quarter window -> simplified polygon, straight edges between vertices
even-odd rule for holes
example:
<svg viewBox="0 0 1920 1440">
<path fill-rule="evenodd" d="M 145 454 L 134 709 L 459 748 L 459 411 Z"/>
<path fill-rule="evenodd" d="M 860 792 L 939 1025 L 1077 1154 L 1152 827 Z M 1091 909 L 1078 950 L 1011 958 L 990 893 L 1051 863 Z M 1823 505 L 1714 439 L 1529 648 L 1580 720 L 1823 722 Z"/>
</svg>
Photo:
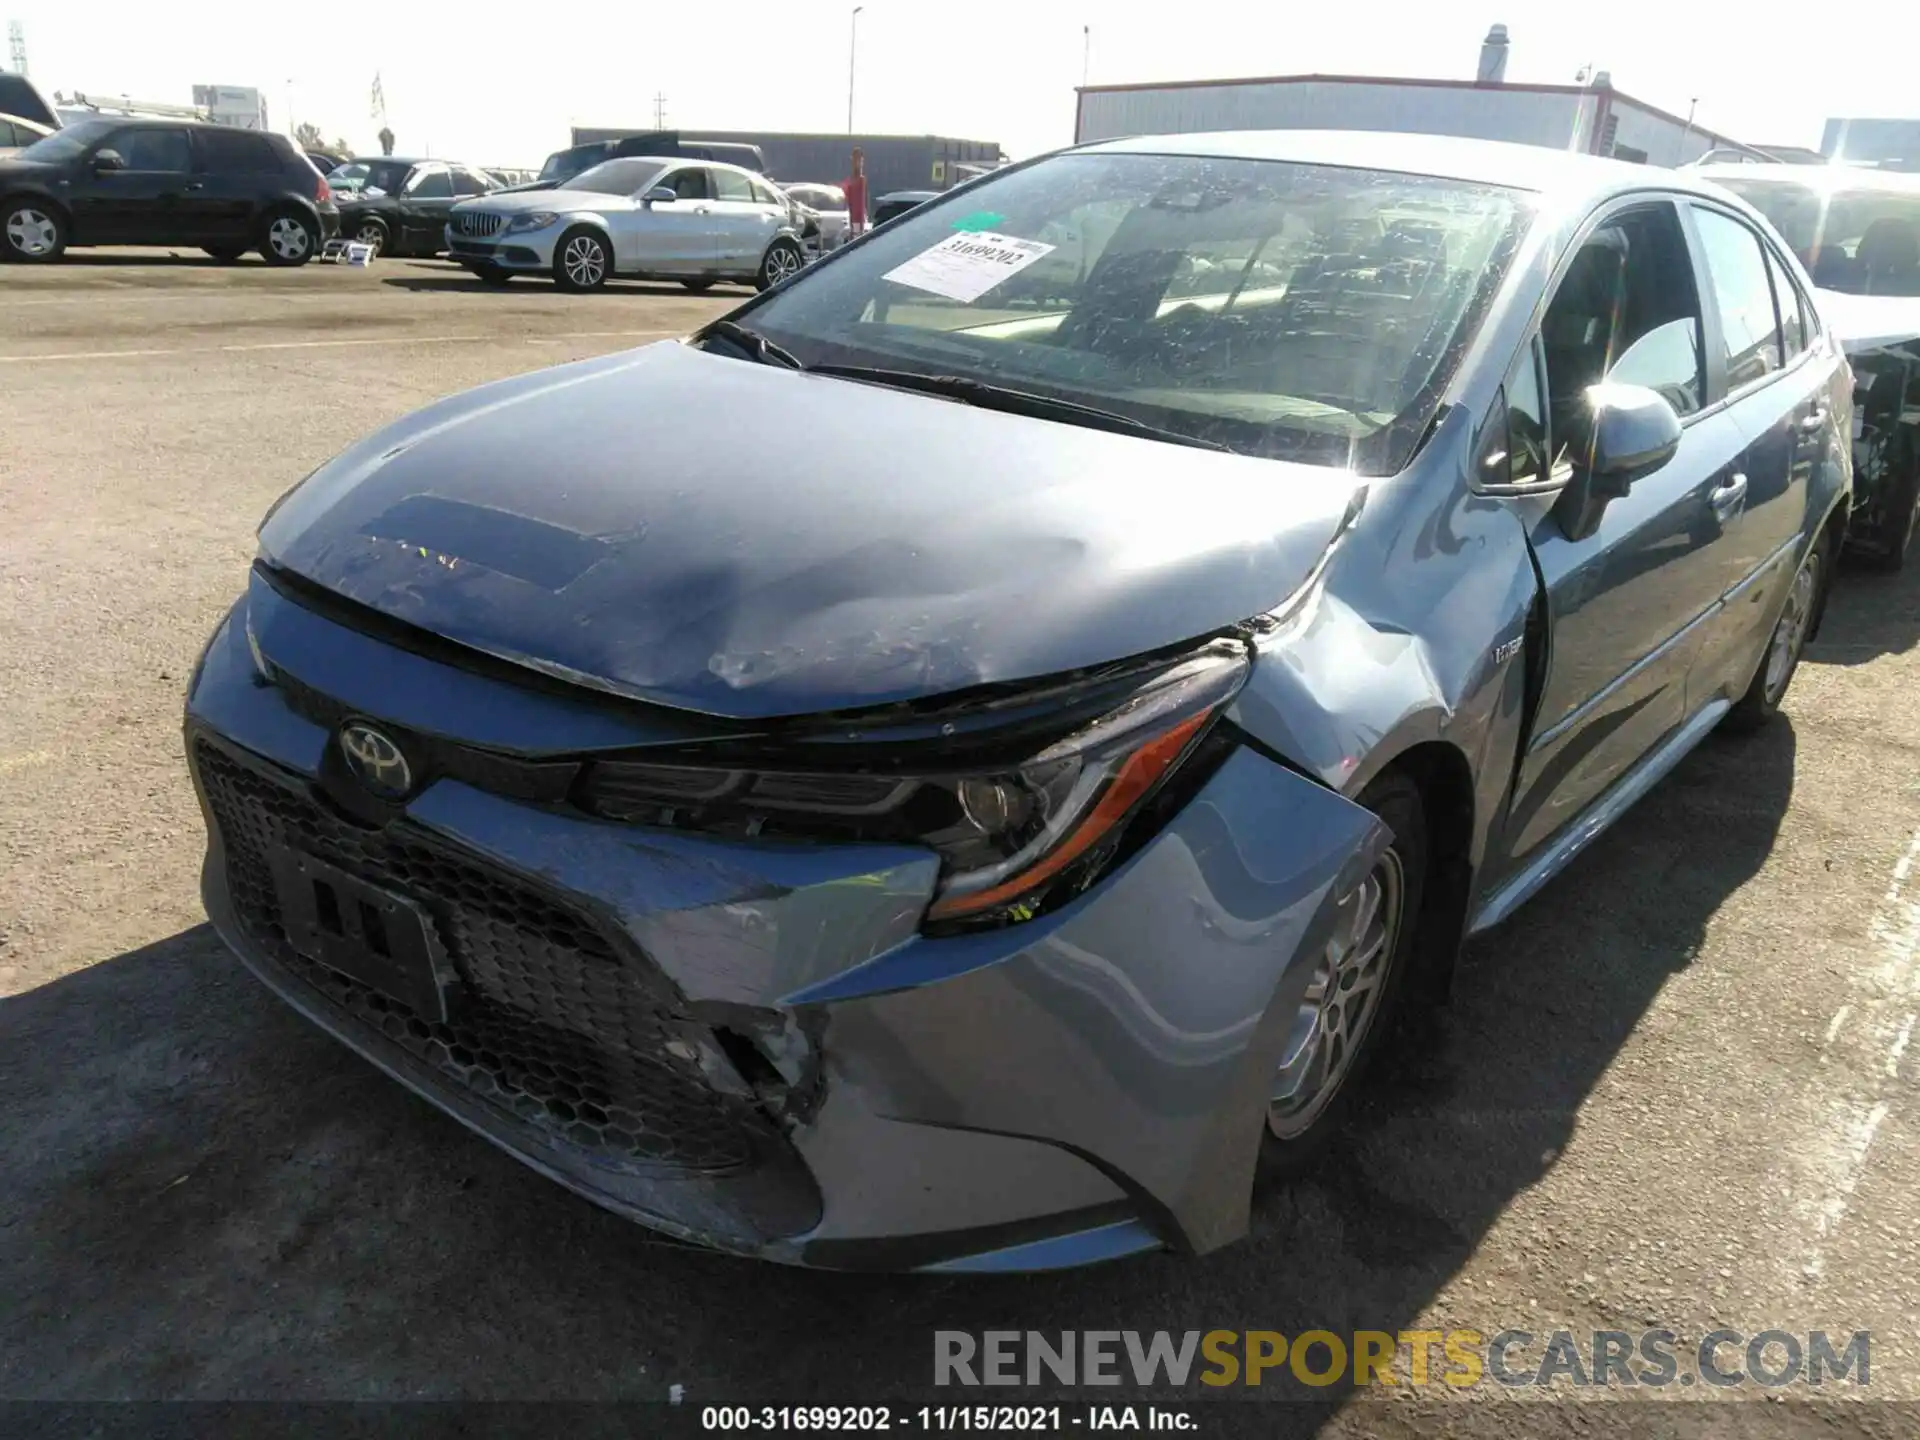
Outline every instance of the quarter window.
<svg viewBox="0 0 1920 1440">
<path fill-rule="evenodd" d="M 210 127 L 197 133 L 204 170 L 218 174 L 248 174 L 277 172 L 280 168 L 280 162 L 269 141 L 259 135 L 227 128 Z"/>
<path fill-rule="evenodd" d="M 1729 391 L 1738 389 L 1778 369 L 1781 363 L 1780 328 L 1763 248 L 1757 235 L 1743 223 L 1716 211 L 1695 207 L 1695 216 L 1720 318 Z"/>
<path fill-rule="evenodd" d="M 1505 390 L 1507 419 L 1507 481 L 1513 485 L 1542 481 L 1548 476 L 1545 413 L 1535 349 L 1529 345 L 1509 379 Z"/>
<path fill-rule="evenodd" d="M 710 172 L 715 189 L 715 198 L 727 202 L 754 203 L 753 189 L 745 176 L 729 170 L 717 168 Z"/>
</svg>

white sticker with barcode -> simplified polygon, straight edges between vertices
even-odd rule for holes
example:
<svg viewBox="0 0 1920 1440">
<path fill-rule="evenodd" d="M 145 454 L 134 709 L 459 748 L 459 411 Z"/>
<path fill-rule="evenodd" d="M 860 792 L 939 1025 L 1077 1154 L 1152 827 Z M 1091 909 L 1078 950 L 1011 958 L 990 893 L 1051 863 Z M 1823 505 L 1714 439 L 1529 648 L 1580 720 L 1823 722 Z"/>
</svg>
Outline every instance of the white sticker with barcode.
<svg viewBox="0 0 1920 1440">
<path fill-rule="evenodd" d="M 887 280 L 962 302 L 972 302 L 1055 249 L 1053 245 L 986 231 L 955 233 L 885 274 Z"/>
</svg>

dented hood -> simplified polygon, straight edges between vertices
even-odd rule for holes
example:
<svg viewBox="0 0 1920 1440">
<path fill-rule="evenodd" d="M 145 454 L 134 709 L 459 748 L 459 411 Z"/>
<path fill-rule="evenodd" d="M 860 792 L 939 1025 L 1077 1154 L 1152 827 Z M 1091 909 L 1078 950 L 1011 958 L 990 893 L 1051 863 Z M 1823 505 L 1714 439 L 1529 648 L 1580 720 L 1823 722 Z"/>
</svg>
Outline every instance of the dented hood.
<svg viewBox="0 0 1920 1440">
<path fill-rule="evenodd" d="M 341 595 L 468 647 L 603 690 L 710 714 L 754 720 L 927 697 L 979 684 L 1039 677 L 1131 656 L 1206 634 L 1279 605 L 1307 578 L 1342 524 L 1361 483 L 1344 471 L 1231 455 L 969 407 L 952 401 L 767 366 L 666 343 L 492 384 L 438 403 L 355 445 L 290 493 L 261 526 L 263 558 Z"/>
<path fill-rule="evenodd" d="M 1823 289 L 1815 292 L 1820 315 L 1830 330 L 1840 341 L 1845 354 L 1854 355 L 1920 341 L 1920 297 L 1859 295 Z"/>
</svg>

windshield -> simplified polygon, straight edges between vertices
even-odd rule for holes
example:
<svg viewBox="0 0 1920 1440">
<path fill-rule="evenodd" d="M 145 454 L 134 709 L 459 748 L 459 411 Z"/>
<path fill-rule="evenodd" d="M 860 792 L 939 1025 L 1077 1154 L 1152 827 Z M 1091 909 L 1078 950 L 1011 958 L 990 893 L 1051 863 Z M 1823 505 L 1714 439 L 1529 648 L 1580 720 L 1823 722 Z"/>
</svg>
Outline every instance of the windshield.
<svg viewBox="0 0 1920 1440">
<path fill-rule="evenodd" d="M 547 157 L 537 176 L 539 180 L 563 180 L 578 174 L 604 157 L 607 148 L 599 144 L 575 147 L 555 152 Z"/>
<path fill-rule="evenodd" d="M 354 191 L 377 189 L 387 194 L 399 194 L 412 167 L 409 163 L 388 161 L 351 161 L 335 168 L 327 177 L 329 186 L 335 190 Z"/>
<path fill-rule="evenodd" d="M 1719 181 L 1761 212 L 1793 248 L 1819 287 L 1857 295 L 1920 296 L 1920 188 L 1862 187 L 1828 189 L 1786 180 L 1750 180 L 1729 177 Z"/>
<path fill-rule="evenodd" d="M 629 196 L 640 193 L 651 179 L 660 173 L 668 163 L 659 159 L 622 158 L 603 162 L 565 181 L 561 188 L 572 191 L 579 190 L 623 196 Z"/>
<path fill-rule="evenodd" d="M 1408 460 L 1505 270 L 1529 216 L 1520 196 L 1501 189 L 1415 176 L 1267 161 L 1081 152 L 1055 157 L 935 200 L 811 273 L 752 312 L 751 325 L 807 363 L 859 364 L 957 375 L 1120 412 L 1144 423 L 1244 452 L 1393 474 Z"/>
<path fill-rule="evenodd" d="M 118 122 L 107 120 L 92 120 L 75 123 L 42 138 L 18 151 L 14 158 L 18 160 L 52 163 L 63 162 L 74 158 L 116 128 Z"/>
</svg>

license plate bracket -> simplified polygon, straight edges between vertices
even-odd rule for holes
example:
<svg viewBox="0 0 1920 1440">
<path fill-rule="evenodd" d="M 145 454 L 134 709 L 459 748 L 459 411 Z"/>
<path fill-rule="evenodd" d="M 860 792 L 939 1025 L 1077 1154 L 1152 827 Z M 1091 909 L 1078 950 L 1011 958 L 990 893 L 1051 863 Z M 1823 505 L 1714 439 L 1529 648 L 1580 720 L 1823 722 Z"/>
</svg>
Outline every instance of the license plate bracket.
<svg viewBox="0 0 1920 1440">
<path fill-rule="evenodd" d="M 454 977 L 427 909 L 416 900 L 370 883 L 303 852 L 288 850 L 277 853 L 271 863 L 283 928 L 292 947 L 300 954 L 407 1006 L 426 1021 L 444 1023 L 449 1019 L 447 991 Z"/>
</svg>

